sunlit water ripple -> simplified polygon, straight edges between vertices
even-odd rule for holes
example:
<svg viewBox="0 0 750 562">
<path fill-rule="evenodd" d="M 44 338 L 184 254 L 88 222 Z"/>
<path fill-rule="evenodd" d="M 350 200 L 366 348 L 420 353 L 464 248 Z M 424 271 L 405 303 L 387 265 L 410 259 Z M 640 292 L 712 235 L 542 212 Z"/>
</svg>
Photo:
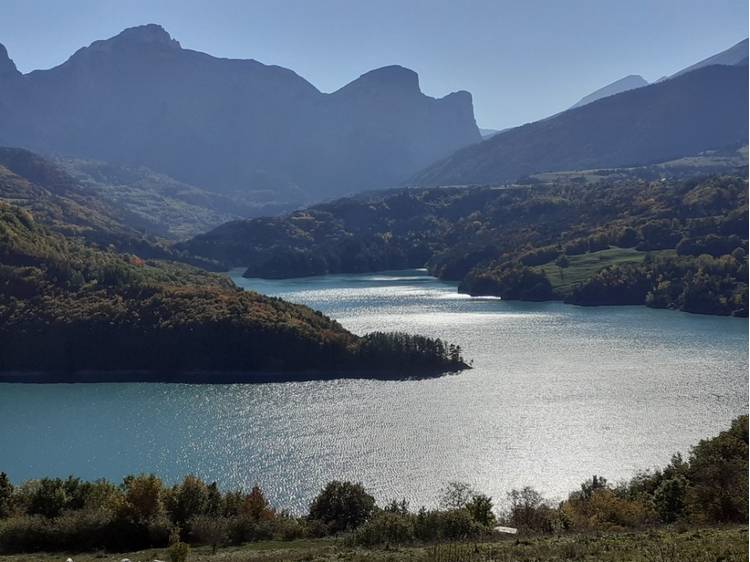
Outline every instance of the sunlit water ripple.
<svg viewBox="0 0 750 562">
<path fill-rule="evenodd" d="M 461 345 L 467 358 L 474 360 L 474 370 L 435 379 L 394 381 L 350 380 L 254 385 L 183 385 L 109 384 L 83 385 L 0 385 L 0 467 L 16 481 L 46 475 L 119 478 L 130 472 L 155 472 L 170 483 L 191 472 L 231 488 L 260 483 L 277 505 L 302 511 L 320 486 L 332 479 L 360 480 L 381 500 L 405 497 L 415 506 L 434 503 L 438 488 L 447 481 L 464 480 L 499 499 L 511 488 L 531 484 L 551 497 L 560 497 L 596 472 L 616 481 L 641 469 L 667 463 L 672 453 L 724 428 L 734 416 L 747 411 L 747 321 L 633 307 L 580 308 L 556 303 L 519 303 L 458 295 L 455 287 L 415 271 L 275 281 L 241 279 L 239 270 L 231 275 L 239 285 L 318 308 L 356 333 L 378 330 L 402 330 L 444 338 Z"/>
</svg>

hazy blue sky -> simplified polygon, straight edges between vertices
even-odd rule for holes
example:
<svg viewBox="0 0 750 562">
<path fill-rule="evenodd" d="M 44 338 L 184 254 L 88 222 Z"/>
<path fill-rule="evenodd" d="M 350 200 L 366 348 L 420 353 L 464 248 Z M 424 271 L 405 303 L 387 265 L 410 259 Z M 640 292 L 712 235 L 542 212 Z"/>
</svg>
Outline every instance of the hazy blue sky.
<svg viewBox="0 0 750 562">
<path fill-rule="evenodd" d="M 728 47 L 747 36 L 748 0 L 495 0 L 379 0 L 375 1 L 311 0 L 242 1 L 238 0 L 129 0 L 120 2 L 97 0 L 0 0 L 0 39 L 22 72 L 58 65 L 80 47 L 119 33 L 123 28 L 146 23 L 161 23 L 184 47 L 204 51 L 216 56 L 254 59 L 291 68 L 323 91 L 333 91 L 372 68 L 398 63 L 418 71 L 423 92 L 437 97 L 461 88 L 473 93 L 478 125 L 499 128 L 539 119 L 565 108 L 592 91 L 627 74 L 641 74 L 650 82 Z"/>
</svg>

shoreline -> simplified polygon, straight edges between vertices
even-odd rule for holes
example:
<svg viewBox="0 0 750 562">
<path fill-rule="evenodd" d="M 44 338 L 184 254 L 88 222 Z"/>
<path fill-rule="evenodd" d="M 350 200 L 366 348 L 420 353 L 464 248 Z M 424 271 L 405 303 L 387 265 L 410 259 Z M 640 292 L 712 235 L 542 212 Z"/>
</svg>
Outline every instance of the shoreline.
<svg viewBox="0 0 750 562">
<path fill-rule="evenodd" d="M 456 375 L 465 370 L 470 370 L 471 366 L 467 365 L 458 370 L 421 370 L 399 375 L 392 371 L 372 370 L 359 371 L 337 370 L 326 371 L 316 370 L 289 372 L 259 371 L 254 372 L 240 371 L 184 371 L 178 372 L 117 370 L 107 371 L 79 371 L 71 373 L 62 371 L 10 371 L 0 372 L 0 383 L 33 384 L 77 384 L 122 383 L 189 384 L 261 384 L 339 380 L 343 379 L 393 381 L 422 380 L 440 378 L 446 376 Z"/>
<path fill-rule="evenodd" d="M 465 295 L 472 298 L 496 299 L 511 302 L 531 302 L 535 303 L 556 302 L 570 306 L 586 308 L 609 307 L 641 307 L 656 310 L 664 310 L 702 316 L 747 319 L 748 314 L 738 314 L 695 311 L 669 307 L 657 307 L 649 306 L 645 303 L 597 303 L 569 302 L 566 296 L 540 299 L 508 299 L 490 293 L 474 292 L 461 288 L 461 282 L 441 278 L 431 274 L 426 267 L 410 268 L 402 270 L 380 270 L 364 272 L 346 272 L 306 275 L 300 276 L 262 277 L 245 277 L 244 273 L 239 276 L 245 279 L 259 279 L 263 281 L 277 281 L 320 278 L 338 275 L 372 275 L 411 271 L 419 270 L 425 272 L 427 276 L 443 283 L 456 285 L 456 294 Z M 245 268 L 237 267 L 226 270 L 222 273 L 231 280 L 231 273 Z M 238 288 L 248 291 L 254 290 L 239 286 L 235 283 Z"/>
</svg>

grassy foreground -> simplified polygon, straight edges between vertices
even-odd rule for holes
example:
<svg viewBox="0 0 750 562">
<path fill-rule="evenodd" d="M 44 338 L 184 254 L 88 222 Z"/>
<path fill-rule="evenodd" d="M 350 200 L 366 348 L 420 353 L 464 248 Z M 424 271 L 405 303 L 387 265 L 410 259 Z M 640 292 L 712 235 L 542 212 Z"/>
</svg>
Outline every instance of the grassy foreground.
<svg viewBox="0 0 750 562">
<path fill-rule="evenodd" d="M 673 529 L 653 531 L 594 534 L 565 534 L 553 537 L 504 537 L 494 541 L 457 543 L 415 547 L 382 547 L 370 549 L 349 546 L 347 539 L 311 539 L 291 541 L 262 541 L 238 547 L 221 548 L 213 555 L 209 547 L 200 547 L 192 550 L 188 560 L 192 562 L 299 561 L 389 561 L 462 562 L 466 561 L 539 562 L 570 560 L 612 562 L 736 562 L 748 560 L 748 528 L 744 527 Z M 133 561 L 170 560 L 166 549 L 151 549 L 136 552 L 113 554 L 94 553 L 76 554 L 53 554 L 41 553 L 0 556 L 0 562 L 53 561 L 65 560 L 68 555 L 76 562 L 119 561 L 126 558 Z"/>
</svg>

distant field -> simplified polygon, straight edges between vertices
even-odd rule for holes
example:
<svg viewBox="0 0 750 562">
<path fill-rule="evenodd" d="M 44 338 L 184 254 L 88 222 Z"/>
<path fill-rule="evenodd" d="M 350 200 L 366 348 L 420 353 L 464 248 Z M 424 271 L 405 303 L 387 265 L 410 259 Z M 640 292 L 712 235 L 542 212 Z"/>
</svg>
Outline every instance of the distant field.
<svg viewBox="0 0 750 562">
<path fill-rule="evenodd" d="M 568 256 L 569 264 L 568 268 L 561 268 L 552 261 L 546 264 L 532 268 L 544 273 L 555 291 L 564 294 L 570 293 L 575 286 L 589 279 L 598 271 L 606 267 L 617 264 L 642 262 L 649 253 L 653 256 L 675 255 L 674 250 L 663 250 L 648 252 L 644 252 L 629 248 L 622 248 L 612 247 L 605 250 L 578 255 Z"/>
<path fill-rule="evenodd" d="M 366 561 L 483 562 L 554 562 L 568 560 L 595 562 L 736 562 L 748 560 L 748 536 L 746 527 L 745 528 L 668 530 L 590 535 L 565 535 L 554 537 L 512 537 L 484 543 L 459 543 L 434 546 L 412 547 L 387 546 L 371 549 L 348 547 L 345 540 L 322 539 L 290 541 L 264 541 L 240 547 L 220 549 L 215 555 L 206 547 L 193 549 L 188 562 L 244 562 L 349 561 L 362 562 Z M 91 553 L 85 554 L 43 554 L 0 556 L 0 562 L 16 562 L 37 561 L 41 562 L 64 561 L 69 555 L 74 562 L 98 562 L 119 561 L 125 558 L 134 561 L 170 560 L 165 549 L 118 554 Z"/>
</svg>

